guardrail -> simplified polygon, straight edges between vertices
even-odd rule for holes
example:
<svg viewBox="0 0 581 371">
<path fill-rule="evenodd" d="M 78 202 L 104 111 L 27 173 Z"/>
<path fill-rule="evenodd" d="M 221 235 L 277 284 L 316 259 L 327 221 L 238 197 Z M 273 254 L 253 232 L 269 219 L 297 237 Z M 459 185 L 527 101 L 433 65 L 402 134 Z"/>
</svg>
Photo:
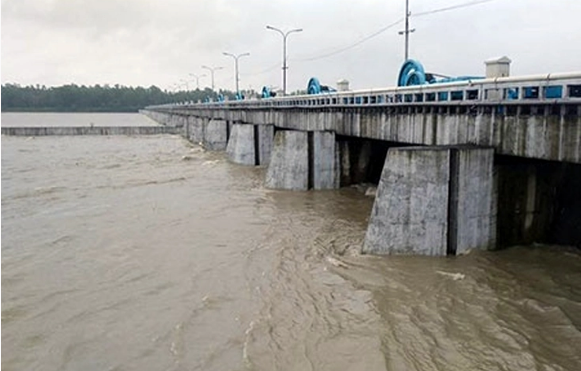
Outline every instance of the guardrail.
<svg viewBox="0 0 581 371">
<path fill-rule="evenodd" d="M 178 108 L 187 109 L 224 108 L 231 109 L 302 107 L 306 108 L 327 106 L 333 107 L 370 106 L 417 105 L 443 105 L 514 104 L 532 104 L 555 103 L 581 103 L 581 72 L 471 80 L 446 83 L 384 88 L 306 95 L 231 101 L 200 103 L 187 102 L 146 107 L 150 109 L 167 109 Z"/>
</svg>

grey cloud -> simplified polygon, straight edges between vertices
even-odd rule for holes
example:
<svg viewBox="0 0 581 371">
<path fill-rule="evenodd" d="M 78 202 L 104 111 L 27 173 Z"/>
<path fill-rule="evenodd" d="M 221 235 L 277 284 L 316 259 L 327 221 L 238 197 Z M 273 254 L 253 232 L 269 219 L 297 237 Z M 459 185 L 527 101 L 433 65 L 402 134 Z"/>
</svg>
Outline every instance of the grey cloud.
<svg viewBox="0 0 581 371">
<path fill-rule="evenodd" d="M 348 78 L 355 88 L 387 86 L 393 84 L 403 57 L 403 40 L 397 33 L 401 24 L 358 46 L 327 58 L 306 60 L 347 46 L 403 17 L 404 0 L 364 0 L 357 1 L 335 0 L 213 0 L 105 0 L 97 1 L 75 0 L 2 0 L 2 81 L 54 85 L 72 82 L 88 84 L 100 83 L 168 86 L 189 77 L 190 73 L 204 73 L 200 65 L 220 65 L 226 68 L 215 75 L 220 87 L 233 88 L 233 61 L 223 56 L 222 52 L 251 52 L 251 57 L 241 60 L 241 87 L 260 89 L 262 85 L 281 86 L 281 36 L 264 28 L 268 24 L 281 28 L 301 27 L 305 32 L 289 37 L 289 86 L 291 90 L 303 88 L 310 76 L 317 76 L 325 83 L 333 84 L 340 78 Z M 576 45 L 581 34 L 581 27 L 576 18 L 581 12 L 581 2 L 574 0 L 496 0 L 485 4 L 411 19 L 416 31 L 411 37 L 411 55 L 424 63 L 429 70 L 450 74 L 481 74 L 484 68 L 483 61 L 492 56 L 507 55 L 513 59 L 513 73 L 524 74 L 580 69 L 581 51 Z M 464 2 L 460 0 L 410 0 L 412 14 Z M 209 78 L 200 81 L 208 86 Z"/>
</svg>

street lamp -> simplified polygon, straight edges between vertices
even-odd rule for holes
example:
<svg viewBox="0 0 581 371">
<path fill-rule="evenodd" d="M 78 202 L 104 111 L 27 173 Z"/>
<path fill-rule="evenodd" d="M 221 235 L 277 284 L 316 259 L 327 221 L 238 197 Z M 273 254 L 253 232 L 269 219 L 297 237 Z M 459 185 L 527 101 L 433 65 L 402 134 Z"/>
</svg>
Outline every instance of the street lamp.
<svg viewBox="0 0 581 371">
<path fill-rule="evenodd" d="M 415 29 L 410 29 L 409 26 L 409 18 L 411 14 L 409 11 L 409 0 L 406 0 L 406 4 L 405 13 L 406 13 L 405 20 L 405 30 L 401 31 L 398 32 L 399 35 L 405 35 L 405 48 L 404 61 L 407 61 L 409 57 L 409 34 L 415 32 Z"/>
<path fill-rule="evenodd" d="M 237 97 L 239 93 L 239 78 L 238 59 L 241 57 L 248 56 L 251 54 L 249 53 L 245 53 L 237 55 L 231 54 L 232 53 L 223 52 L 224 55 L 227 56 L 234 58 L 235 62 L 235 74 L 236 90 Z"/>
<path fill-rule="evenodd" d="M 196 82 L 197 90 L 199 90 L 199 80 L 201 77 L 205 77 L 206 76 L 205 74 L 199 75 L 194 74 L 190 73 L 189 75 L 195 78 Z"/>
<path fill-rule="evenodd" d="M 214 71 L 220 70 L 224 68 L 225 67 L 210 67 L 203 65 L 201 67 L 210 71 L 211 73 L 211 87 L 213 92 L 215 88 L 214 83 Z"/>
<path fill-rule="evenodd" d="M 302 29 L 293 29 L 286 32 L 284 32 L 281 30 L 277 28 L 267 25 L 266 27 L 267 29 L 279 32 L 282 35 L 283 39 L 283 68 L 282 66 L 283 74 L 283 95 L 286 95 L 286 70 L 288 69 L 287 64 L 286 41 L 289 34 L 295 32 L 301 32 L 304 30 Z"/>
</svg>

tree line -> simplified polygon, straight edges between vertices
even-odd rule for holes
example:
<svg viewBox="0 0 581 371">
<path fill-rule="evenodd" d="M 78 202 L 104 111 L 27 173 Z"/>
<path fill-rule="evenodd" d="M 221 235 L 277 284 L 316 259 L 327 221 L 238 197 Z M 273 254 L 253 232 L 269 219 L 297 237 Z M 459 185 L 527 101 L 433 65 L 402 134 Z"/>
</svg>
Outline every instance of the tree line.
<svg viewBox="0 0 581 371">
<path fill-rule="evenodd" d="M 89 86 L 72 84 L 55 87 L 49 87 L 38 85 L 21 86 L 17 84 L 3 84 L 1 88 L 1 108 L 3 112 L 135 112 L 147 106 L 152 105 L 181 102 L 204 102 L 210 99 L 216 100 L 219 94 L 233 100 L 236 94 L 225 90 L 214 92 L 210 89 L 187 91 L 178 91 L 172 92 L 153 86 L 147 88 L 141 87 L 136 87 L 100 85 Z"/>
</svg>

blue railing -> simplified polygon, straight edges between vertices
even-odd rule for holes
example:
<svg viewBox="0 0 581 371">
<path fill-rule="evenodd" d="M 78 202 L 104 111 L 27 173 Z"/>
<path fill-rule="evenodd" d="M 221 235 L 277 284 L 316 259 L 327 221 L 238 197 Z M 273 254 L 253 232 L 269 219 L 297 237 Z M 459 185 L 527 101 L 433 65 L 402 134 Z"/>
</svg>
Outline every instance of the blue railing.
<svg viewBox="0 0 581 371">
<path fill-rule="evenodd" d="M 530 76 L 481 79 L 408 86 L 338 92 L 330 92 L 323 94 L 292 96 L 203 103 L 187 102 L 147 107 L 151 109 L 158 108 L 189 107 L 187 108 L 256 108 L 301 107 L 309 108 L 324 106 L 374 106 L 397 105 L 421 105 L 438 104 L 442 105 L 483 104 L 519 104 L 558 103 L 570 102 L 581 103 L 581 72 Z"/>
</svg>

